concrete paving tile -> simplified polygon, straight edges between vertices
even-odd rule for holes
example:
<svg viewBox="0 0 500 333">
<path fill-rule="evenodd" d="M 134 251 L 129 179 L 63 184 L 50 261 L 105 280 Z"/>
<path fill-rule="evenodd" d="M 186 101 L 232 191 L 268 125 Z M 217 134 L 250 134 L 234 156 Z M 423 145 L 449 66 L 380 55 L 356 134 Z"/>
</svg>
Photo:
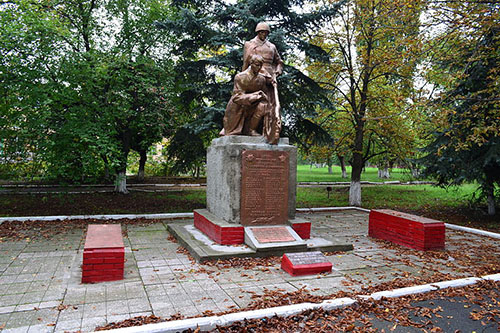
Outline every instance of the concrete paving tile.
<svg viewBox="0 0 500 333">
<path fill-rule="evenodd" d="M 54 331 L 57 332 L 76 331 L 80 330 L 81 326 L 81 319 L 79 320 L 60 320 L 62 319 L 58 320 Z"/>
<path fill-rule="evenodd" d="M 25 293 L 21 299 L 18 304 L 38 303 L 40 303 L 40 302 L 43 297 L 45 293 L 45 291 L 41 291 L 43 292 L 29 292 Z"/>
<path fill-rule="evenodd" d="M 94 284 L 95 285 L 89 285 L 84 296 L 85 302 L 88 303 L 92 303 L 105 302 L 106 300 L 106 291 L 105 287 Z M 82 298 L 81 294 L 78 296 L 74 296 L 74 298 Z"/>
<path fill-rule="evenodd" d="M 106 304 L 106 314 L 109 318 L 109 316 L 120 315 L 129 313 L 128 305 L 127 300 L 117 300 L 113 301 L 107 301 Z"/>
<path fill-rule="evenodd" d="M 186 317 L 191 316 L 196 316 L 202 314 L 194 307 L 196 306 L 182 307 L 177 307 L 176 305 L 175 310 L 175 311 Z"/>
<path fill-rule="evenodd" d="M 127 298 L 127 294 L 126 292 L 125 285 L 124 284 L 121 284 L 117 285 L 112 285 L 106 286 L 106 301 L 122 300 Z"/>
<path fill-rule="evenodd" d="M 130 317 L 133 318 L 145 316 L 149 316 L 153 315 L 153 312 L 151 311 L 146 311 L 142 312 L 134 312 L 130 313 Z"/>
<path fill-rule="evenodd" d="M 5 325 L 10 317 L 11 316 L 11 312 L 6 312 L 8 313 L 0 313 L 0 326 Z"/>
<path fill-rule="evenodd" d="M 10 283 L 6 285 L 8 289 L 6 289 L 6 294 L 18 294 L 27 292 L 29 290 L 31 283 L 32 282 L 24 282 L 22 283 Z"/>
<path fill-rule="evenodd" d="M 102 302 L 98 303 L 87 303 L 84 305 L 84 309 L 83 318 L 87 318 L 98 317 L 105 317 L 106 315 L 106 302 Z"/>
<path fill-rule="evenodd" d="M 42 298 L 42 302 L 55 301 L 61 301 L 64 297 L 65 293 L 65 289 L 62 289 L 58 291 L 54 290 L 47 290 L 43 296 Z"/>
<path fill-rule="evenodd" d="M 57 300 L 53 301 L 46 301 L 40 302 L 39 307 L 41 309 L 46 308 L 50 308 L 57 307 L 61 302 L 60 300 Z"/>
<path fill-rule="evenodd" d="M 183 294 L 185 291 L 181 284 L 182 283 L 167 283 L 162 285 L 167 295 Z"/>
<path fill-rule="evenodd" d="M 136 298 L 134 299 L 129 299 L 127 300 L 129 311 L 130 313 L 151 311 L 153 309 L 152 308 L 147 298 Z"/>
<path fill-rule="evenodd" d="M 177 309 L 172 306 L 169 307 L 153 309 L 153 314 L 156 316 L 163 318 L 169 318 L 174 315 L 180 313 Z"/>
<path fill-rule="evenodd" d="M 14 311 L 16 312 L 19 311 L 26 311 L 35 310 L 39 308 L 39 302 L 35 302 L 37 303 L 33 303 L 21 304 L 17 305 Z"/>
<path fill-rule="evenodd" d="M 126 313 L 128 314 L 110 315 L 106 317 L 107 324 L 112 323 L 120 322 L 125 320 L 130 319 L 130 314 Z"/>
<path fill-rule="evenodd" d="M 34 280 L 35 275 L 33 274 L 20 274 L 16 276 L 15 282 L 30 282 Z"/>
<path fill-rule="evenodd" d="M 13 312 L 9 318 L 5 327 L 5 328 L 9 328 L 24 327 L 24 326 L 29 327 L 34 316 L 34 311 L 24 311 L 22 312 Z"/>
<path fill-rule="evenodd" d="M 31 325 L 28 330 L 27 332 L 30 333 L 47 333 L 55 331 L 53 326 L 47 326 L 47 324 L 38 324 L 36 325 Z"/>
<path fill-rule="evenodd" d="M 327 288 L 331 289 L 333 288 L 340 289 L 344 287 L 343 281 L 347 281 L 345 277 L 339 277 L 335 276 L 337 277 L 333 277 L 318 279 L 300 280 L 292 281 L 289 283 L 298 289 L 304 288 L 309 291 L 313 291 L 316 289 Z"/>
<path fill-rule="evenodd" d="M 24 333 L 28 332 L 29 328 L 29 326 L 22 326 L 24 327 L 7 328 L 1 331 L 4 333 Z"/>
<path fill-rule="evenodd" d="M 61 310 L 59 314 L 58 321 L 80 321 L 83 317 L 84 310 L 83 309 L 84 306 L 80 306 L 78 307 L 74 306 L 70 306 L 65 309 Z"/>
<path fill-rule="evenodd" d="M 99 316 L 101 317 L 83 318 L 81 325 L 81 331 L 84 332 L 90 332 L 94 331 L 97 327 L 106 325 L 107 321 L 105 316 Z"/>
<path fill-rule="evenodd" d="M 0 309 L 0 315 L 5 314 L 9 314 L 14 311 L 16 307 L 15 305 L 10 305 L 12 306 L 1 306 Z M 0 316 L 0 318 L 0 324 L 2 321 Z"/>
<path fill-rule="evenodd" d="M 376 262 L 365 259 L 354 254 L 347 254 L 328 256 L 327 258 L 332 264 L 334 270 L 341 270 L 339 271 L 356 269 L 368 267 L 376 267 L 382 265 Z"/>
<path fill-rule="evenodd" d="M 25 294 L 11 294 L 13 295 L 8 295 L 0 296 L 0 304 L 2 304 L 2 306 L 10 306 L 19 304 L 24 295 Z"/>
<path fill-rule="evenodd" d="M 146 285 L 145 287 L 146 293 L 149 297 L 158 296 L 162 296 L 167 295 L 167 293 L 164 288 L 163 285 L 159 284 L 155 284 L 157 285 Z"/>
<path fill-rule="evenodd" d="M 30 283 L 28 290 L 27 288 L 27 292 L 45 292 L 49 287 L 49 283 L 47 282 L 51 280 L 49 278 L 48 281 L 34 281 Z"/>
<path fill-rule="evenodd" d="M 34 312 L 34 315 L 31 322 L 31 326 L 43 324 L 46 325 L 50 323 L 54 323 L 58 318 L 60 312 L 56 309 L 52 308 L 50 309 L 40 309 Z"/>
</svg>

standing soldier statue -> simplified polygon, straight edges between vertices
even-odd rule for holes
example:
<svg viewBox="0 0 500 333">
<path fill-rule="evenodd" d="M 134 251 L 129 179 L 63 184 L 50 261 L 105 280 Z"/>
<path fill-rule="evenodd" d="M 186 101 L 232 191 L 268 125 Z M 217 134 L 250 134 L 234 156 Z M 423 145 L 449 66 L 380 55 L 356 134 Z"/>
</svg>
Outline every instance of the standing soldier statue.
<svg viewBox="0 0 500 333">
<path fill-rule="evenodd" d="M 244 93 L 255 93 L 255 88 L 251 89 L 245 88 L 245 84 L 238 83 L 238 88 L 236 80 L 233 92 L 233 96 L 227 106 L 224 118 L 224 129 L 221 131 L 221 135 L 263 135 L 269 144 L 277 144 L 279 140 L 279 136 L 281 128 L 280 106 L 276 78 L 282 73 L 283 63 L 274 44 L 273 44 L 266 39 L 270 32 L 270 28 L 267 23 L 261 22 L 256 27 L 257 36 L 249 41 L 245 42 L 243 56 L 243 72 L 248 72 L 247 70 L 253 62 L 263 63 L 259 71 L 259 76 L 263 76 L 265 84 L 261 86 L 259 90 L 265 97 L 260 98 L 254 102 L 260 104 L 259 108 L 252 104 L 248 105 L 248 99 L 240 103 L 238 98 L 233 98 Z M 258 125 L 256 122 L 257 117 L 260 119 Z M 253 115 L 258 109 L 258 114 Z"/>
</svg>

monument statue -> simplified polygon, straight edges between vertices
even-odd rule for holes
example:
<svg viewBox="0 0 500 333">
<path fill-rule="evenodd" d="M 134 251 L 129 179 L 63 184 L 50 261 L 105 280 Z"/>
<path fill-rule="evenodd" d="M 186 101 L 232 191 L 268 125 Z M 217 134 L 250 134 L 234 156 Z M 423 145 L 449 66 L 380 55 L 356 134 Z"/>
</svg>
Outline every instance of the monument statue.
<svg viewBox="0 0 500 333">
<path fill-rule="evenodd" d="M 266 40 L 270 30 L 268 23 L 260 22 L 256 28 L 257 36 L 249 41 L 245 42 L 243 56 L 243 71 L 235 76 L 233 94 L 226 108 L 224 119 L 224 128 L 220 135 L 245 135 L 258 136 L 263 135 L 269 144 L 278 144 L 281 127 L 280 107 L 276 77 L 282 73 L 283 63 L 274 44 Z"/>
</svg>

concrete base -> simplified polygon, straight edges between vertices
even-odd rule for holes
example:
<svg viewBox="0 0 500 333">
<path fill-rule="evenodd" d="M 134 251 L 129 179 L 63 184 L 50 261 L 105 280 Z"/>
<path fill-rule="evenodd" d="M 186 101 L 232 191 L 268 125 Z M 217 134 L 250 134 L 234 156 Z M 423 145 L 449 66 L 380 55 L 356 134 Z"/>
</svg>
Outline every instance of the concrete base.
<svg viewBox="0 0 500 333">
<path fill-rule="evenodd" d="M 169 231 L 177 240 L 181 245 L 188 249 L 191 255 L 199 262 L 223 259 L 236 258 L 249 258 L 273 256 L 280 256 L 285 253 L 309 251 L 327 251 L 331 252 L 340 251 L 348 251 L 353 250 L 353 245 L 335 239 L 315 238 L 311 238 L 306 241 L 302 241 L 299 245 L 292 243 L 285 247 L 283 243 L 276 246 L 258 246 L 254 243 L 235 245 L 226 245 L 218 244 L 211 239 L 204 233 L 196 228 L 191 221 L 186 223 L 175 223 L 167 225 Z M 293 230 L 291 227 L 287 226 L 289 228 Z"/>
</svg>

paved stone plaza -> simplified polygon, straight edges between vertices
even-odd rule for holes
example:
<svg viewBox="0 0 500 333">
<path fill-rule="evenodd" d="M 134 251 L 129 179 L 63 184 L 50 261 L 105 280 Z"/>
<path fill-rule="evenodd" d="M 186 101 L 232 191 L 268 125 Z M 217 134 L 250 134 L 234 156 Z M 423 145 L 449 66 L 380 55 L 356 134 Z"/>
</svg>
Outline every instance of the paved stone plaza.
<svg viewBox="0 0 500 333">
<path fill-rule="evenodd" d="M 91 331 L 98 326 L 142 315 L 154 315 L 168 318 L 177 313 L 187 316 L 214 313 L 245 307 L 253 300 L 252 296 L 274 290 L 281 292 L 295 291 L 305 287 L 313 295 L 328 295 L 341 291 L 361 291 L 363 287 L 374 285 L 399 277 L 412 282 L 417 277 L 439 273 L 454 277 L 474 276 L 471 269 L 485 263 L 484 256 L 500 258 L 500 241 L 490 238 L 446 229 L 446 254 L 429 261 L 417 251 L 389 245 L 368 238 L 368 213 L 356 210 L 298 214 L 298 216 L 312 221 L 312 237 L 332 236 L 354 244 L 354 251 L 343 253 L 328 253 L 327 258 L 333 265 L 333 273 L 293 278 L 281 269 L 278 260 L 270 267 L 259 266 L 249 269 L 242 267 L 217 268 L 192 262 L 186 254 L 178 250 L 179 244 L 170 241 L 166 227 L 172 220 L 159 221 L 146 225 L 123 224 L 126 257 L 124 280 L 94 284 L 81 284 L 81 269 L 85 230 L 76 228 L 44 239 L 35 237 L 29 240 L 0 242 L 0 327 L 5 332 L 36 332 Z M 186 219 L 177 223 L 193 223 Z"/>
</svg>

